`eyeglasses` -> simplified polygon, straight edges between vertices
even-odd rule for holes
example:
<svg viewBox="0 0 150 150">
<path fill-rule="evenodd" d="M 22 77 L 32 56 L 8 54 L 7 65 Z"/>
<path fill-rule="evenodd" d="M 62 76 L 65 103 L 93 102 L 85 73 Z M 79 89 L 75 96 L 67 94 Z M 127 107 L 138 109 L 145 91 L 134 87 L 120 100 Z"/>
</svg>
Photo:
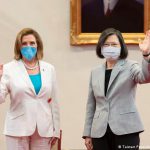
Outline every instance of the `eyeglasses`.
<svg viewBox="0 0 150 150">
<path fill-rule="evenodd" d="M 104 42 L 103 47 L 109 47 L 110 46 L 115 47 L 119 47 L 121 45 L 118 43 L 105 43 Z"/>
</svg>

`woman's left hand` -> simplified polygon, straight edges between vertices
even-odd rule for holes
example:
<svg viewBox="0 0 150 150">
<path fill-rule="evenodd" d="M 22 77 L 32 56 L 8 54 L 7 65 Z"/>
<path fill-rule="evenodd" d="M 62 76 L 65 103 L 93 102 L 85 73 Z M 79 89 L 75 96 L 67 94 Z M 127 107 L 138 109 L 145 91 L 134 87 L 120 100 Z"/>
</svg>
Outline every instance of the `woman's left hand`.
<svg viewBox="0 0 150 150">
<path fill-rule="evenodd" d="M 150 31 L 149 29 L 146 33 L 144 40 L 139 42 L 139 46 L 141 50 L 143 55 L 146 55 L 150 53 Z"/>
</svg>

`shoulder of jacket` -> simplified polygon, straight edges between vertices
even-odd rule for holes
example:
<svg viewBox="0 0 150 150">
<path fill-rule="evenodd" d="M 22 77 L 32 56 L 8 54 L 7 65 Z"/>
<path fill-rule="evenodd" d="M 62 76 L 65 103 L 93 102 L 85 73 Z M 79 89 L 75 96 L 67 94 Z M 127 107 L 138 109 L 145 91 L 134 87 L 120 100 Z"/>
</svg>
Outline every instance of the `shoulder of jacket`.
<svg viewBox="0 0 150 150">
<path fill-rule="evenodd" d="M 6 68 L 10 69 L 8 68 L 14 69 L 10 67 L 14 67 L 15 63 L 16 65 L 17 60 L 13 60 L 9 62 L 5 64 L 4 63 L 4 68 L 8 69 Z"/>
<path fill-rule="evenodd" d="M 6 73 L 12 72 L 15 67 L 16 63 L 16 60 L 13 60 L 9 62 L 4 64 L 3 66 L 3 70 L 5 74 Z"/>
<path fill-rule="evenodd" d="M 138 62 L 134 60 L 131 60 L 127 59 L 126 62 L 126 64 L 130 65 L 137 64 L 138 64 Z"/>
<path fill-rule="evenodd" d="M 54 65 L 51 64 L 45 61 L 41 60 L 40 59 L 40 63 L 45 67 L 51 69 L 55 69 Z"/>
<path fill-rule="evenodd" d="M 103 68 L 104 66 L 104 64 L 101 64 L 97 66 L 92 69 L 91 72 L 96 72 Z"/>
</svg>

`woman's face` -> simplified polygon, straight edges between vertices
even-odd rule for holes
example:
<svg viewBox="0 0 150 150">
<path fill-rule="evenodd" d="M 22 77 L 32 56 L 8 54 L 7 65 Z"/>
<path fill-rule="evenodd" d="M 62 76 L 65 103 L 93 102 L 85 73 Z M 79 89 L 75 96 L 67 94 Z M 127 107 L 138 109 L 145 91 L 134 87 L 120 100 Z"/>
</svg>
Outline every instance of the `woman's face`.
<svg viewBox="0 0 150 150">
<path fill-rule="evenodd" d="M 22 37 L 21 45 L 21 49 L 23 47 L 29 46 L 37 48 L 37 44 L 36 39 L 34 36 L 35 35 L 30 34 L 28 35 L 26 35 Z"/>
<path fill-rule="evenodd" d="M 109 47 L 107 46 L 117 47 L 121 47 L 118 37 L 114 34 L 115 35 L 112 35 L 108 36 L 104 43 L 103 47 Z"/>
</svg>

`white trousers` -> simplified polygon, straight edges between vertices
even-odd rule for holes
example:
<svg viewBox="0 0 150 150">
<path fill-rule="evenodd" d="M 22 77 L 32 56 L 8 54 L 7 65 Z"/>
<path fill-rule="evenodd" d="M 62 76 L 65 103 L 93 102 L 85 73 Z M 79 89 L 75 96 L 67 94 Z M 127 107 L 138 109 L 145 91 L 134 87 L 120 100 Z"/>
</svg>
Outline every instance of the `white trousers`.
<svg viewBox="0 0 150 150">
<path fill-rule="evenodd" d="M 37 129 L 36 129 L 33 135 L 29 136 L 19 137 L 10 136 L 6 136 L 6 140 L 7 150 L 51 150 L 51 144 L 50 142 L 51 138 L 40 137 L 40 135 L 38 133 Z"/>
</svg>

